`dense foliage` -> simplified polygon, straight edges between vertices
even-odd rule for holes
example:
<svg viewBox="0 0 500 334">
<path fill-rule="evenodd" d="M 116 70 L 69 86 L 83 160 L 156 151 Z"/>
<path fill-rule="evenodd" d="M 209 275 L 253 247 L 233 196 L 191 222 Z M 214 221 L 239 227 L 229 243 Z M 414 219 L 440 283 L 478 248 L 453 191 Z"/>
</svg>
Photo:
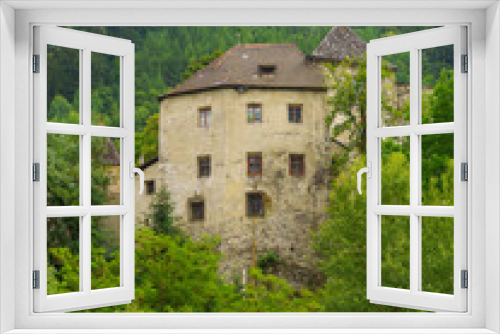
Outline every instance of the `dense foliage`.
<svg viewBox="0 0 500 334">
<path fill-rule="evenodd" d="M 338 172 L 333 179 L 330 196 L 329 217 L 315 236 L 313 244 L 320 257 L 319 264 L 322 272 L 328 277 L 321 303 L 328 312 L 353 312 L 406 311 L 402 309 L 372 304 L 366 298 L 366 195 L 357 194 L 357 172 L 366 165 L 366 152 L 362 143 L 366 142 L 366 61 L 362 59 L 347 59 L 339 68 L 330 68 L 332 86 L 337 92 L 330 100 L 331 113 L 326 122 L 332 126 L 332 138 L 339 139 L 345 131 L 349 140 L 337 157 L 340 162 L 335 166 Z M 422 289 L 426 291 L 453 294 L 453 218 L 441 217 L 422 217 Z M 453 135 L 422 135 L 422 202 L 426 205 L 453 206 Z M 382 216 L 382 285 L 409 289 L 409 218 L 401 216 Z M 382 164 L 381 187 L 382 204 L 408 205 L 410 193 L 409 138 L 394 138 L 383 139 L 381 144 Z M 433 91 L 422 96 L 422 120 L 423 124 L 453 121 L 453 71 L 443 68 L 439 75 Z M 382 109 L 389 110 L 392 117 L 387 121 L 394 126 L 408 120 L 409 112 L 408 102 L 398 109 L 391 107 L 391 95 L 382 96 Z M 388 80 L 388 84 L 395 81 L 386 63 L 382 67 L 383 78 Z M 336 124 L 332 125 L 339 115 L 348 115 Z"/>
<path fill-rule="evenodd" d="M 80 156 L 80 142 L 79 137 L 75 135 L 47 134 L 47 206 L 72 206 L 83 205 L 80 201 L 80 168 L 79 164 Z M 108 138 L 95 138 L 92 142 L 92 165 L 91 199 L 92 203 L 108 203 L 108 191 L 111 180 L 110 165 L 101 160 L 110 155 L 110 142 Z M 49 218 L 47 221 L 48 247 L 68 247 L 73 254 L 77 254 L 79 250 L 79 230 L 78 217 L 75 224 L 72 218 Z M 70 103 L 62 96 L 56 95 L 51 104 L 48 112 L 51 116 L 50 120 L 54 122 L 71 123 L 78 123 L 79 117 L 78 113 Z M 102 219 L 96 216 L 93 223 L 98 225 L 92 231 L 93 238 L 104 241 L 105 237 L 100 226 Z M 49 261 L 54 261 L 53 257 L 49 257 Z M 62 265 L 62 262 L 56 264 Z"/>
<path fill-rule="evenodd" d="M 245 285 L 226 283 L 218 271 L 222 255 L 218 248 L 220 241 L 217 237 L 205 237 L 197 241 L 176 231 L 172 233 L 173 229 L 165 230 L 165 221 L 174 222 L 167 193 L 164 189 L 161 194 L 152 204 L 152 214 L 149 219 L 151 226 L 163 226 L 160 232 L 147 227 L 140 227 L 136 229 L 135 299 L 129 304 L 90 310 L 84 312 L 298 312 L 321 311 L 322 307 L 317 300 L 317 296 L 305 289 L 297 289 L 292 287 L 285 281 L 272 275 L 264 275 L 260 269 L 251 269 L 250 274 L 250 283 Z M 48 250 L 57 263 L 65 263 L 62 267 L 49 266 L 48 290 L 50 294 L 79 291 L 79 270 L 78 255 L 72 253 L 70 249 L 62 247 L 53 247 Z M 99 247 L 92 247 L 92 288 L 97 289 L 119 286 L 119 248 L 106 256 L 107 250 Z"/>
</svg>

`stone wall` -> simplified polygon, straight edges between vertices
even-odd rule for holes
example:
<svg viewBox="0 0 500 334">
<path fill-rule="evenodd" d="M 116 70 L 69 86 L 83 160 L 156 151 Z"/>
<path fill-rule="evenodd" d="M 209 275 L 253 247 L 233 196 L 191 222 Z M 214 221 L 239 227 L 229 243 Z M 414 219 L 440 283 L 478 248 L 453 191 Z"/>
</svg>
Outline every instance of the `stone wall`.
<svg viewBox="0 0 500 334">
<path fill-rule="evenodd" d="M 162 184 L 162 179 L 159 173 L 159 168 L 158 163 L 155 163 L 143 169 L 145 176 L 145 186 L 143 194 L 139 195 L 140 186 L 139 181 L 139 177 L 136 173 L 135 178 L 135 224 L 143 224 L 144 221 L 147 215 L 150 211 L 149 208 L 155 197 L 155 194 L 160 188 Z M 146 184 L 149 181 L 155 181 L 155 193 L 149 194 L 147 193 Z"/>
<path fill-rule="evenodd" d="M 252 253 L 255 247 L 257 255 L 272 250 L 276 251 L 283 261 L 282 272 L 293 282 L 307 281 L 306 273 L 313 274 L 313 254 L 309 247 L 310 233 L 315 231 L 325 216 L 325 209 L 328 197 L 328 184 L 330 149 L 325 140 L 325 92 L 253 89 L 240 93 L 230 89 L 223 89 L 172 97 L 163 101 L 161 107 L 160 144 L 160 175 L 165 175 L 165 182 L 175 204 L 175 214 L 187 222 L 186 229 L 191 235 L 198 237 L 205 233 L 221 235 L 222 240 L 221 249 L 225 256 L 221 269 L 228 277 L 253 265 Z M 252 191 L 263 192 L 265 200 L 265 218 L 246 218 L 246 193 Z M 262 152 L 263 164 L 263 176 L 247 177 L 247 156 L 248 152 Z M 206 214 L 205 221 L 189 221 L 188 200 L 204 198 Z M 289 157 L 291 153 L 305 154 L 305 175 L 301 177 L 289 176 Z M 198 155 L 211 155 L 212 171 L 210 178 L 197 178 L 197 159 Z M 262 123 L 247 123 L 247 106 L 251 103 L 262 103 Z M 211 128 L 198 128 L 198 107 L 212 107 Z M 288 122 L 288 104 L 303 104 L 303 123 Z M 286 272 L 285 268 L 296 268 Z"/>
</svg>

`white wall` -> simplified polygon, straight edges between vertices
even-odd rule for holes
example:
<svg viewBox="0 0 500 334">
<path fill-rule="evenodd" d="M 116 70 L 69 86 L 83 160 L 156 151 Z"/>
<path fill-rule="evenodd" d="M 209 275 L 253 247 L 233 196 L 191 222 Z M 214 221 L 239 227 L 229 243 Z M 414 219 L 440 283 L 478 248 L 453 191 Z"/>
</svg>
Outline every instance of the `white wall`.
<svg viewBox="0 0 500 334">
<path fill-rule="evenodd" d="M 14 241 L 12 237 L 14 233 L 15 211 L 14 199 L 15 183 L 14 172 L 15 152 L 14 148 L 15 124 L 14 99 L 15 91 L 14 83 L 15 55 L 15 12 L 10 6 L 0 2 L 0 58 L 0 257 L 0 334 L 14 328 L 14 302 L 15 298 L 14 289 L 15 284 L 14 275 Z"/>
<path fill-rule="evenodd" d="M 500 7 L 497 3 L 487 8 L 486 23 L 486 69 L 491 75 L 486 76 L 486 136 L 489 140 L 485 143 L 486 161 L 486 173 L 487 177 L 486 188 L 486 216 L 489 221 L 486 225 L 486 256 L 496 259 L 486 266 L 486 304 L 486 328 L 500 333 L 500 324 L 498 315 L 500 311 L 500 285 L 500 246 L 497 241 L 500 230 L 499 226 L 500 218 L 500 174 L 499 170 L 500 158 L 500 136 L 499 127 L 500 117 L 499 113 L 500 95 L 497 90 L 490 87 L 499 87 L 500 79 L 500 66 L 499 62 L 500 50 Z"/>
</svg>

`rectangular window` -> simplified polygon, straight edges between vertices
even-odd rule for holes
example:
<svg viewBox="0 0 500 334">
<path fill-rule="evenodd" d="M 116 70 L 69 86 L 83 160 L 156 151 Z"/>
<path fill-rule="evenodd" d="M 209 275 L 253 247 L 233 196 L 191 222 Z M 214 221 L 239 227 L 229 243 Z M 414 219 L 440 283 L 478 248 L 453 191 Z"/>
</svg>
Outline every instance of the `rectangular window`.
<svg viewBox="0 0 500 334">
<path fill-rule="evenodd" d="M 201 178 L 205 177 L 209 177 L 211 173 L 211 165 L 210 156 L 200 156 L 202 157 L 198 157 L 198 177 Z"/>
<path fill-rule="evenodd" d="M 149 180 L 145 182 L 146 190 L 146 195 L 151 195 L 155 193 L 155 181 L 153 180 Z"/>
<path fill-rule="evenodd" d="M 260 104 L 248 104 L 247 107 L 247 111 L 248 123 L 262 123 L 262 105 Z"/>
<path fill-rule="evenodd" d="M 202 200 L 198 200 L 200 201 L 196 201 L 190 202 L 190 220 L 193 221 L 201 221 L 205 220 L 205 202 Z"/>
<path fill-rule="evenodd" d="M 198 127 L 201 128 L 207 128 L 210 126 L 211 108 L 209 107 L 203 107 L 198 110 Z"/>
<path fill-rule="evenodd" d="M 292 123 L 302 123 L 302 105 L 288 105 L 288 114 L 289 122 Z"/>
<path fill-rule="evenodd" d="M 246 196 L 246 202 L 247 216 L 250 217 L 262 217 L 264 216 L 264 212 L 263 199 L 262 193 L 258 192 L 254 193 L 247 193 Z"/>
<path fill-rule="evenodd" d="M 248 156 L 248 175 L 251 176 L 262 175 L 262 154 L 260 153 L 249 153 Z"/>
<path fill-rule="evenodd" d="M 304 155 L 302 154 L 290 154 L 289 159 L 289 172 L 291 176 L 297 176 L 299 177 L 304 176 L 305 170 L 305 162 Z"/>
</svg>

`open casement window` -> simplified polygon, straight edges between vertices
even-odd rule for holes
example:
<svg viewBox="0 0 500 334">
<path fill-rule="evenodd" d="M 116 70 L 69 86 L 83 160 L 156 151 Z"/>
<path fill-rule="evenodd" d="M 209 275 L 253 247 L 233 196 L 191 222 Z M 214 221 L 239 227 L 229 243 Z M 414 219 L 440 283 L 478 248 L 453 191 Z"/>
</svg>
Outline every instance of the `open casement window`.
<svg viewBox="0 0 500 334">
<path fill-rule="evenodd" d="M 466 198 L 467 182 L 462 181 L 462 163 L 467 163 L 466 112 L 467 101 L 466 72 L 466 28 L 455 26 L 434 29 L 370 41 L 367 51 L 367 168 L 359 172 L 367 171 L 367 298 L 374 303 L 424 310 L 466 312 L 467 289 L 462 286 L 462 276 L 467 269 Z M 407 60 L 409 67 L 395 70 L 391 63 L 395 56 Z M 409 87 L 409 100 L 391 102 L 391 95 L 401 97 Z M 449 277 L 433 275 L 437 267 L 448 268 Z M 406 84 L 401 84 L 406 73 Z"/>
<path fill-rule="evenodd" d="M 34 62 L 33 67 L 34 97 L 34 182 L 34 236 L 34 312 L 61 312 L 128 303 L 134 298 L 134 173 L 142 173 L 134 167 L 134 45 L 129 41 L 61 28 L 40 26 L 34 28 Z M 117 271 L 113 273 L 99 272 L 99 261 L 115 261 Z M 78 96 L 65 96 L 67 85 L 79 88 Z M 65 268 L 72 267 L 79 273 L 73 277 L 65 272 Z M 104 82 L 109 89 L 102 92 L 95 87 Z M 56 284 L 54 277 L 63 277 L 63 286 Z M 49 107 L 46 101 L 53 101 Z"/>
</svg>

